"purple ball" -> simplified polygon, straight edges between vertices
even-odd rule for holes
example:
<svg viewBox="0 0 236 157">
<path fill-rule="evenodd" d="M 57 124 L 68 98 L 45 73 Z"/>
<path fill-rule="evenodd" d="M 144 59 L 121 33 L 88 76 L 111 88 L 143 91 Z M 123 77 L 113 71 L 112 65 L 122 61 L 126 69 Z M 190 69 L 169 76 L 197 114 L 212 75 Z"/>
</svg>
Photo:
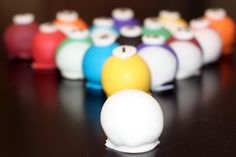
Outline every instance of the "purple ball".
<svg viewBox="0 0 236 157">
<path fill-rule="evenodd" d="M 178 67 L 179 67 L 178 59 L 175 53 L 172 48 L 171 48 L 165 43 L 158 43 L 149 42 L 151 43 L 146 43 L 148 40 L 146 42 L 138 45 L 137 48 L 138 52 L 148 64 L 151 71 L 151 75 L 153 80 L 151 87 L 152 92 L 153 91 L 157 91 L 159 92 L 172 89 L 174 86 L 174 79 L 176 75 Z M 158 81 L 157 76 L 159 75 L 163 75 L 164 77 Z M 164 54 L 168 55 L 172 55 L 171 60 L 167 60 L 170 58 L 168 57 L 166 58 Z M 170 70 L 166 72 L 167 76 L 165 76 L 165 72 L 163 72 L 163 69 L 166 70 Z M 159 56 L 153 56 L 153 54 L 157 54 Z M 149 51 L 151 56 L 149 56 L 148 57 Z M 172 59 L 176 60 L 175 61 L 174 63 Z M 163 57 L 161 54 L 163 54 L 164 58 Z M 150 58 L 150 57 L 154 57 L 155 58 Z M 167 66 L 167 69 L 166 68 L 165 66 Z"/>
<path fill-rule="evenodd" d="M 173 49 L 166 44 L 156 45 L 149 45 L 142 43 L 143 44 L 139 44 L 137 47 L 138 51 L 146 47 L 152 46 L 157 47 L 161 47 L 168 50 L 169 52 L 173 54 L 176 58 L 177 60 L 177 57 Z"/>
<path fill-rule="evenodd" d="M 114 22 L 115 26 L 115 27 L 118 31 L 122 28 L 120 27 L 127 26 L 135 26 L 136 25 L 141 26 L 141 24 L 138 20 L 138 19 L 133 18 L 129 20 L 125 21 L 117 20 L 119 19 L 112 18 Z"/>
<path fill-rule="evenodd" d="M 177 58 L 177 56 L 173 49 L 166 43 L 158 45 L 150 45 L 142 43 L 138 45 L 137 48 L 137 52 L 138 52 L 142 49 L 146 47 L 154 46 L 155 47 L 161 47 L 168 50 L 168 52 L 169 52 L 174 55 L 177 61 L 177 70 L 179 66 L 178 56 Z"/>
</svg>

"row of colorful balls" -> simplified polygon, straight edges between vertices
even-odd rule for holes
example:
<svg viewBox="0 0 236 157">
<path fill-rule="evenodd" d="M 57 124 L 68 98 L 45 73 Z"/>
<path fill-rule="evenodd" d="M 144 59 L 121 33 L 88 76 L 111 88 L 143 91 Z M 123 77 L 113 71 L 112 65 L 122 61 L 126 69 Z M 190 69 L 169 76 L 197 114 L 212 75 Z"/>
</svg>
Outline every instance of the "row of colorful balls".
<svg viewBox="0 0 236 157">
<path fill-rule="evenodd" d="M 56 20 L 52 23 L 37 25 L 32 14 L 16 15 L 13 19 L 14 23 L 8 27 L 5 33 L 5 43 L 10 57 L 28 58 L 33 57 L 33 62 L 32 67 L 35 69 L 55 69 L 57 67 L 65 78 L 74 79 L 81 79 L 85 78 L 87 80 L 86 87 L 94 89 L 102 89 L 101 81 L 108 96 L 121 89 L 131 88 L 149 91 L 150 85 L 152 91 L 159 91 L 173 88 L 172 82 L 175 78 L 182 79 L 190 77 L 194 75 L 199 74 L 202 64 L 208 64 L 217 61 L 221 55 L 222 50 L 225 54 L 229 54 L 232 50 L 235 34 L 235 26 L 233 20 L 227 16 L 225 10 L 221 9 L 208 9 L 204 18 L 192 20 L 189 28 L 178 12 L 161 11 L 159 17 L 146 18 L 144 21 L 144 26 L 140 27 L 138 20 L 134 18 L 134 14 L 132 10 L 127 8 L 117 8 L 112 13 L 113 18 L 96 18 L 92 27 L 88 30 L 87 24 L 81 19 L 75 11 L 64 11 L 58 12 Z M 119 45 L 131 45 L 136 47 L 123 46 L 119 47 Z"/>
</svg>

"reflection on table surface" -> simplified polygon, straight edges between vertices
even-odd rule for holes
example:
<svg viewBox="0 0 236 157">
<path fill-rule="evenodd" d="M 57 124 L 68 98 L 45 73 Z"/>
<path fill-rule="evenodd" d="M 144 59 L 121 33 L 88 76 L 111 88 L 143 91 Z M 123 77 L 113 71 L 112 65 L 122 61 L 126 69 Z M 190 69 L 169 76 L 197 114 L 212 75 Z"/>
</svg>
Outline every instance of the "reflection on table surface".
<svg viewBox="0 0 236 157">
<path fill-rule="evenodd" d="M 6 76 L 5 94 L 6 96 L 3 100 L 3 110 L 1 111 L 4 122 L 4 149 L 8 156 L 12 156 L 20 154 L 20 156 L 43 156 L 47 155 L 56 156 L 73 156 L 76 154 L 79 156 L 116 156 L 120 157 L 141 156 L 149 157 L 158 156 L 187 156 L 193 154 L 215 155 L 219 156 L 223 147 L 226 151 L 226 155 L 231 152 L 230 142 L 234 136 L 230 130 L 236 126 L 233 121 L 235 113 L 234 98 L 236 90 L 235 83 L 235 73 L 233 60 L 225 58 L 221 60 L 218 64 L 208 66 L 203 68 L 202 75 L 189 79 L 180 81 L 176 81 L 176 88 L 172 91 L 160 93 L 151 93 L 161 105 L 164 115 L 165 124 L 163 133 L 160 140 L 162 144 L 157 148 L 149 153 L 135 155 L 115 152 L 105 148 L 104 144 L 106 138 L 100 126 L 100 114 L 101 108 L 106 99 L 104 93 L 85 90 L 83 81 L 74 81 L 62 79 L 57 71 L 33 71 L 30 66 L 30 62 L 21 62 L 15 61 L 7 63 L 3 75 Z"/>
</svg>

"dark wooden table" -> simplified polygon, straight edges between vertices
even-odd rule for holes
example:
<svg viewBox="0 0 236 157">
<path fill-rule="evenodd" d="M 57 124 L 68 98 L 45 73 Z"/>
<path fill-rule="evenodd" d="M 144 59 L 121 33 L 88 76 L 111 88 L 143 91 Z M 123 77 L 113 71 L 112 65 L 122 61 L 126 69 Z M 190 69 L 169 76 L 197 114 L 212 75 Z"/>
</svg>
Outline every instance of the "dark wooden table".
<svg viewBox="0 0 236 157">
<path fill-rule="evenodd" d="M 230 57 L 221 59 L 217 64 L 203 68 L 202 75 L 199 77 L 177 82 L 176 89 L 170 92 L 153 95 L 160 103 L 164 113 L 165 124 L 163 133 L 160 140 L 161 144 L 154 150 L 147 153 L 135 155 L 114 152 L 105 148 L 104 144 L 106 138 L 101 128 L 99 118 L 101 108 L 106 98 L 103 94 L 96 94 L 85 90 L 83 81 L 71 81 L 62 79 L 57 71 L 33 71 L 30 66 L 30 62 L 14 61 L 11 62 L 7 61 L 3 44 L 0 48 L 0 143 L 0 157 L 7 157 L 105 157 L 181 157 L 236 157 L 236 74 L 235 55 Z M 110 10 L 116 6 L 129 6 L 135 8 L 138 15 L 142 18 L 149 15 L 154 15 L 161 9 L 177 9 L 183 12 L 183 16 L 189 19 L 200 15 L 205 8 L 218 4 L 228 9 L 232 16 L 236 15 L 234 9 L 236 5 L 234 0 L 224 1 L 203 0 L 199 1 L 179 0 L 174 2 L 177 4 L 169 5 L 172 1 L 143 1 L 145 0 L 135 2 L 122 0 L 121 2 L 104 0 L 102 1 L 70 1 L 60 0 L 56 1 L 38 0 L 33 1 L 27 0 L 18 1 L 14 0 L 1 0 L 0 4 L 1 21 L 0 26 L 2 34 L 4 28 L 11 20 L 11 16 L 15 13 L 25 11 L 32 11 L 37 15 L 40 22 L 48 20 L 53 18 L 55 11 L 65 8 L 69 8 L 80 10 L 82 15 L 90 21 L 94 16 L 101 15 L 109 15 Z"/>
</svg>

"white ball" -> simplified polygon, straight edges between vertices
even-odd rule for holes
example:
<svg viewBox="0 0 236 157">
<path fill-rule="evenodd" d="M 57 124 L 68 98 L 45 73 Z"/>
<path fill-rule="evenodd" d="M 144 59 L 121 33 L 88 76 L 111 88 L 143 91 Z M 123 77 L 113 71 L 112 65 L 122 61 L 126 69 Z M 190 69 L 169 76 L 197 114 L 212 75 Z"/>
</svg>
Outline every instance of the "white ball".
<svg viewBox="0 0 236 157">
<path fill-rule="evenodd" d="M 76 42 L 72 42 L 68 43 L 61 48 L 57 53 L 56 57 L 56 61 L 57 67 L 60 71 L 63 77 L 65 78 L 74 80 L 79 79 L 84 79 L 84 76 L 82 68 L 82 63 L 84 55 L 90 46 L 90 43 L 75 41 Z"/>
<path fill-rule="evenodd" d="M 140 50 L 138 54 L 145 60 L 150 70 L 151 74 L 151 90 L 154 91 L 160 91 L 169 89 L 173 88 L 173 85 L 163 86 L 162 85 L 166 83 L 172 82 L 175 79 L 177 67 L 177 60 L 175 56 L 168 50 L 160 46 L 149 46 L 144 48 L 143 48 Z"/>
<path fill-rule="evenodd" d="M 207 64 L 215 62 L 220 58 L 221 54 L 222 45 L 222 41 L 218 33 L 215 31 L 209 28 L 205 28 L 207 29 L 197 30 L 193 30 L 193 32 L 202 49 L 203 49 L 203 64 Z"/>
<path fill-rule="evenodd" d="M 200 70 L 202 66 L 202 53 L 199 47 L 188 41 L 175 41 L 171 43 L 170 42 L 170 47 L 173 49 L 176 54 L 178 59 L 178 63 L 179 63 L 177 72 L 176 79 L 181 80 L 179 79 L 184 79 L 200 74 Z"/>
<path fill-rule="evenodd" d="M 138 90 L 125 90 L 118 92 L 108 98 L 104 104 L 101 113 L 101 124 L 104 131 L 108 138 L 105 145 L 111 149 L 123 152 L 132 153 L 137 153 L 146 152 L 151 150 L 155 148 L 159 143 L 159 138 L 162 132 L 163 128 L 163 114 L 161 109 L 157 101 L 153 97 L 146 93 Z"/>
</svg>

